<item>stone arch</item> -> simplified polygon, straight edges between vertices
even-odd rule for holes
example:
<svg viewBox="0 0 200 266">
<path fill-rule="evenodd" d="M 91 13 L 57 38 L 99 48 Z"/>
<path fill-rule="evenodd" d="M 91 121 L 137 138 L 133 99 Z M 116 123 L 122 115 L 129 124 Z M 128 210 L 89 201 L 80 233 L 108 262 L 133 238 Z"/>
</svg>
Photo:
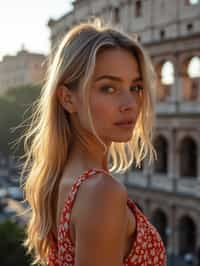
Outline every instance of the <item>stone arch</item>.
<svg viewBox="0 0 200 266">
<path fill-rule="evenodd" d="M 157 154 L 157 159 L 154 164 L 154 170 L 156 173 L 167 174 L 168 170 L 168 141 L 165 136 L 161 135 L 159 135 L 155 138 L 154 143 L 154 144 Z"/>
<path fill-rule="evenodd" d="M 200 92 L 199 94 L 200 86 L 200 54 L 196 54 L 186 55 L 180 60 L 181 70 L 180 72 L 182 77 L 183 82 L 182 83 L 182 96 L 183 100 L 188 101 L 196 101 L 200 100 Z"/>
<path fill-rule="evenodd" d="M 200 56 L 195 56 L 191 58 L 188 64 L 188 68 L 187 69 L 188 75 L 190 79 L 190 90 L 189 99 L 192 100 L 196 101 L 196 100 L 200 99 L 200 93 L 199 95 L 200 85 Z"/>
<path fill-rule="evenodd" d="M 192 218 L 188 215 L 184 215 L 179 219 L 178 226 L 178 236 L 179 250 L 179 254 L 182 255 L 183 255 L 188 252 L 192 252 L 193 253 L 196 249 L 196 245 L 197 237 L 196 239 L 197 233 L 196 235 L 197 230 L 196 226 Z"/>
<path fill-rule="evenodd" d="M 164 101 L 171 96 L 171 88 L 175 81 L 175 76 L 174 59 L 173 61 L 170 57 L 169 59 L 164 59 L 156 64 L 155 68 L 157 76 L 157 100 L 160 101 Z"/>
<path fill-rule="evenodd" d="M 183 177 L 197 177 L 198 173 L 198 168 L 197 170 L 198 162 L 198 147 L 196 142 L 193 138 L 189 136 L 186 136 L 181 140 L 180 145 L 180 176 Z"/>
<path fill-rule="evenodd" d="M 153 214 L 151 218 L 151 221 L 154 226 L 155 226 L 159 233 L 164 243 L 165 247 L 167 247 L 167 241 L 168 243 L 167 234 L 168 220 L 166 215 L 163 210 L 162 211 L 159 207 L 158 209 L 154 210 Z"/>
</svg>

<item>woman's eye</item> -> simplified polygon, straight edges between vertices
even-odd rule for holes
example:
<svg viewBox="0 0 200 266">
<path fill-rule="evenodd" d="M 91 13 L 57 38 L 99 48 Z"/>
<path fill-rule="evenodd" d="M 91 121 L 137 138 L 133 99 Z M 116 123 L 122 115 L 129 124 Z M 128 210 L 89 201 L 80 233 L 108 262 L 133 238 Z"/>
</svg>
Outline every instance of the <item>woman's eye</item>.
<svg viewBox="0 0 200 266">
<path fill-rule="evenodd" d="M 136 86 L 132 86 L 131 89 L 132 90 L 138 92 L 144 89 L 143 88 L 141 85 L 134 85 Z"/>
<path fill-rule="evenodd" d="M 107 86 L 100 89 L 104 92 L 106 92 L 111 93 L 115 91 L 115 89 L 114 88 L 110 86 Z"/>
</svg>

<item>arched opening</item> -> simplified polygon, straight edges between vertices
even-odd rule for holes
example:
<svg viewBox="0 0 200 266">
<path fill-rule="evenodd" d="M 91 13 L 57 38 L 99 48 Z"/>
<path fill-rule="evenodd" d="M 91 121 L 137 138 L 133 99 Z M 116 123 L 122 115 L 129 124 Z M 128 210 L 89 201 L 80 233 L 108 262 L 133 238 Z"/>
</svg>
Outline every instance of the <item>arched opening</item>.
<svg viewBox="0 0 200 266">
<path fill-rule="evenodd" d="M 183 92 L 183 96 L 184 100 L 189 101 L 196 101 L 199 99 L 200 95 L 199 91 L 200 89 L 200 58 L 199 56 L 195 56 L 186 62 L 186 72 L 183 77 L 183 83 L 184 87 Z"/>
<path fill-rule="evenodd" d="M 157 153 L 157 159 L 154 164 L 154 169 L 156 173 L 166 174 L 167 173 L 167 169 L 168 149 L 168 144 L 166 138 L 162 136 L 158 136 L 155 140 L 155 141 L 154 145 Z"/>
<path fill-rule="evenodd" d="M 188 74 L 190 78 L 190 100 L 197 100 L 199 95 L 200 83 L 200 57 L 196 56 L 190 60 L 190 61 L 188 65 Z"/>
<path fill-rule="evenodd" d="M 185 0 L 185 1 L 187 5 L 192 5 L 190 6 L 195 5 L 196 5 L 200 3 L 199 0 Z"/>
<path fill-rule="evenodd" d="M 135 5 L 135 17 L 141 17 L 142 15 L 142 1 L 140 0 L 136 0 Z"/>
<path fill-rule="evenodd" d="M 180 255 L 184 255 L 186 253 L 193 253 L 196 249 L 196 226 L 192 219 L 188 216 L 184 216 L 180 219 L 179 226 L 179 251 Z"/>
<path fill-rule="evenodd" d="M 165 30 L 161 29 L 163 30 L 160 30 L 160 38 L 162 41 L 165 37 Z"/>
<path fill-rule="evenodd" d="M 114 22 L 116 23 L 120 23 L 120 11 L 119 7 L 115 7 L 113 11 L 114 13 L 113 17 L 114 15 Z"/>
<path fill-rule="evenodd" d="M 163 65 L 161 69 L 161 81 L 163 85 L 172 85 L 174 82 L 174 66 L 172 62 L 170 61 L 166 61 Z"/>
<path fill-rule="evenodd" d="M 160 101 L 165 101 L 171 94 L 171 88 L 174 83 L 175 79 L 175 75 L 174 66 L 172 62 L 170 61 L 165 61 L 163 64 L 158 66 L 156 70 L 157 74 L 157 100 Z"/>
<path fill-rule="evenodd" d="M 167 218 L 165 214 L 162 210 L 159 209 L 155 211 L 152 217 L 151 221 L 154 226 L 155 226 L 159 233 L 162 239 L 165 246 L 166 248 L 167 246 L 167 225 L 168 223 Z"/>
<path fill-rule="evenodd" d="M 197 177 L 197 146 L 195 142 L 192 138 L 188 137 L 186 137 L 181 141 L 180 152 L 180 176 L 185 177 Z"/>
<path fill-rule="evenodd" d="M 190 60 L 190 61 L 188 65 L 188 74 L 190 78 L 199 78 L 200 76 L 200 57 L 196 56 L 194 57 Z"/>
</svg>

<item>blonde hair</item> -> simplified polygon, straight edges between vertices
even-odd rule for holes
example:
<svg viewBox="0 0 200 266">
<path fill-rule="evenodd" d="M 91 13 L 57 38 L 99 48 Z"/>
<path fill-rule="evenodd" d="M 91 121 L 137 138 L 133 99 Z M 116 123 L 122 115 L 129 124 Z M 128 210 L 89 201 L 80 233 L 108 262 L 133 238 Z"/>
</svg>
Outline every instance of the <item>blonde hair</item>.
<svg viewBox="0 0 200 266">
<path fill-rule="evenodd" d="M 50 244 L 49 244 L 52 234 L 51 230 L 56 221 L 55 216 L 58 186 L 60 178 L 70 150 L 71 137 L 73 133 L 69 121 L 69 115 L 63 108 L 58 99 L 56 92 L 59 86 L 65 83 L 72 90 L 82 88 L 84 98 L 93 133 L 100 142 L 104 144 L 97 134 L 92 122 L 92 116 L 88 102 L 89 94 L 89 86 L 94 70 L 97 52 L 102 48 L 117 47 L 127 49 L 133 53 L 137 59 L 142 75 L 144 87 L 142 95 L 142 106 L 133 133 L 132 139 L 125 143 L 112 143 L 109 150 L 109 157 L 112 163 L 110 171 L 118 173 L 122 173 L 130 167 L 133 162 L 138 166 L 145 157 L 149 155 L 149 164 L 154 159 L 155 151 L 152 145 L 152 133 L 154 117 L 153 107 L 154 97 L 155 76 L 151 62 L 136 38 L 128 35 L 120 30 L 108 25 L 103 24 L 101 20 L 97 19 L 92 22 L 82 23 L 72 28 L 66 35 L 61 42 L 51 63 L 51 56 L 45 84 L 41 91 L 40 99 L 37 101 L 35 110 L 31 118 L 31 122 L 28 130 L 24 133 L 25 162 L 22 170 L 21 177 L 27 177 L 24 184 L 25 200 L 29 203 L 31 212 L 27 230 L 27 237 L 24 243 L 28 253 L 34 252 L 34 260 L 32 264 L 45 264 L 47 259 Z M 84 145 L 86 140 L 82 140 Z"/>
</svg>

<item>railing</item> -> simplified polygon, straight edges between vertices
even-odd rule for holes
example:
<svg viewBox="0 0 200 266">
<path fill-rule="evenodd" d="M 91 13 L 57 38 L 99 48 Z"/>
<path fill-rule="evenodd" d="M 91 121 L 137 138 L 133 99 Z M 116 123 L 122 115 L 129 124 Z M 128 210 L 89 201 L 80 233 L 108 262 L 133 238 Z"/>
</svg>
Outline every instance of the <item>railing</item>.
<svg viewBox="0 0 200 266">
<path fill-rule="evenodd" d="M 132 186 L 142 188 L 157 190 L 158 191 L 171 192 L 179 194 L 189 195 L 200 198 L 200 178 L 188 177 L 168 177 L 167 175 L 163 175 L 153 174 L 151 175 L 138 172 L 135 173 L 131 172 L 124 176 L 124 183 L 128 186 Z"/>
<path fill-rule="evenodd" d="M 174 101 L 165 101 L 161 102 L 157 102 L 156 107 L 156 114 L 169 114 L 167 115 L 172 114 L 181 113 L 186 114 L 184 113 L 193 114 L 199 114 L 200 112 L 200 102 L 198 101 L 184 101 L 180 102 Z"/>
</svg>

